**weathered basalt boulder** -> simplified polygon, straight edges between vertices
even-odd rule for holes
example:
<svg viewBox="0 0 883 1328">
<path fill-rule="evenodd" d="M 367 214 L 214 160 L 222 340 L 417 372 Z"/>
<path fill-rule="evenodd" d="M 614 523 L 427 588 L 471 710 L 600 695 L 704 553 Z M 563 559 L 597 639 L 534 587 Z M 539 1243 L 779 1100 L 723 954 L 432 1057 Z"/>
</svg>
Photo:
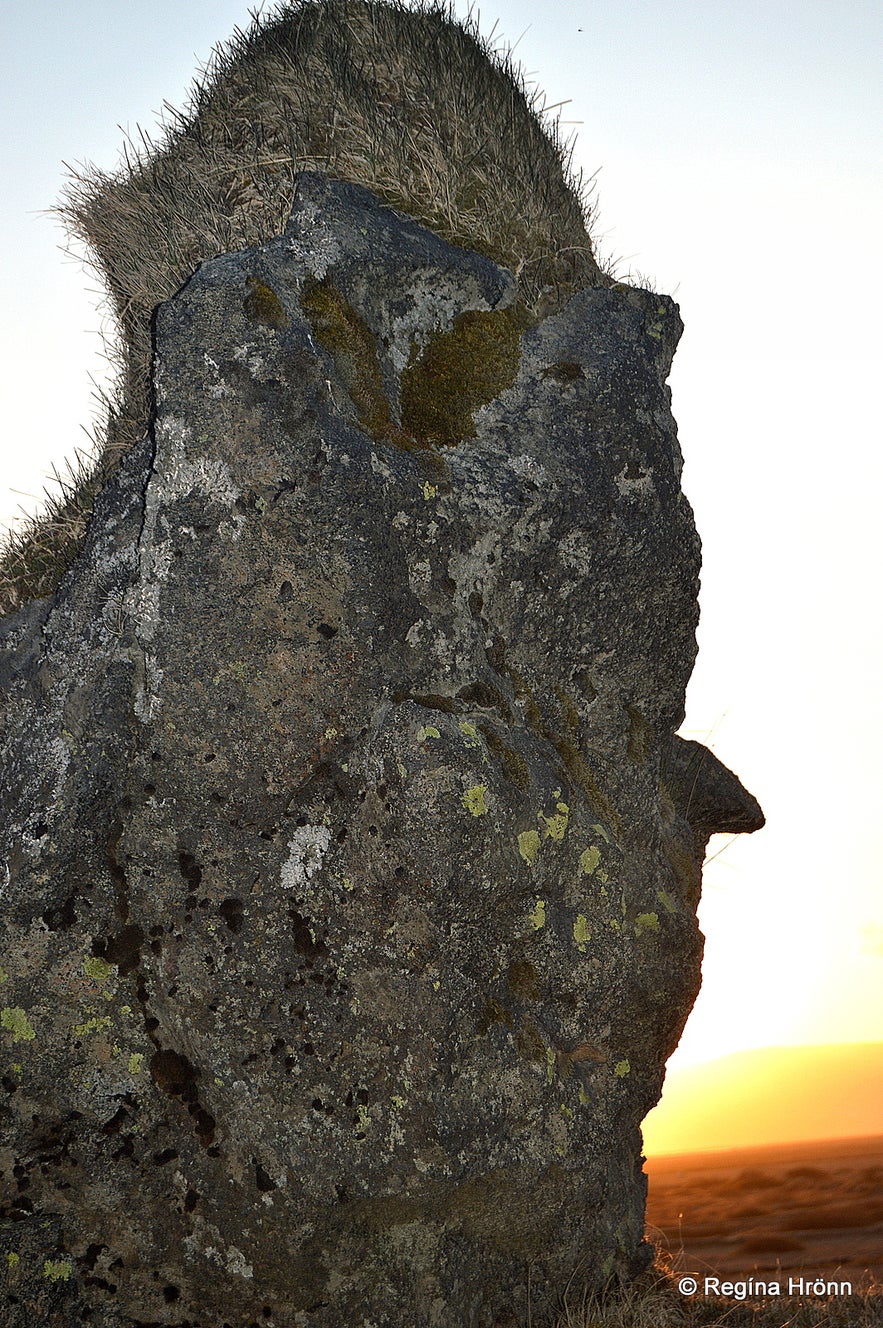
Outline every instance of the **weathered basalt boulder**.
<svg viewBox="0 0 883 1328">
<path fill-rule="evenodd" d="M 510 274 L 383 207 L 366 190 L 305 175 L 284 237 L 207 263 L 156 315 L 154 430 L 100 495 L 84 552 L 56 595 L 0 623 L 4 698 L 2 1016 L 4 1251 L 9 1252 L 5 1323 L 52 1323 L 427 1328 L 524 1324 L 542 1322 L 563 1290 L 634 1275 L 646 1262 L 640 1120 L 658 1099 L 664 1069 L 699 987 L 701 947 L 695 912 L 704 842 L 715 829 L 761 825 L 758 805 L 709 753 L 674 738 L 694 657 L 699 553 L 665 381 L 681 324 L 671 299 L 623 286 L 585 290 L 542 322 L 519 306 Z"/>
</svg>

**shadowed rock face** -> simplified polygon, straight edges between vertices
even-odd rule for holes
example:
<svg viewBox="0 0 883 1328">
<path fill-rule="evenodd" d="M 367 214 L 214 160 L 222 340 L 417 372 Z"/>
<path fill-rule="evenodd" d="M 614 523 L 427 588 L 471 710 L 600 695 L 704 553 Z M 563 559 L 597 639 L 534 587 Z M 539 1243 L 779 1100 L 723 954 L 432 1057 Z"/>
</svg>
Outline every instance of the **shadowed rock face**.
<svg viewBox="0 0 883 1328">
<path fill-rule="evenodd" d="M 304 175 L 284 238 L 207 264 L 156 314 L 155 429 L 101 494 L 84 553 L 56 596 L 2 622 L 4 698 L 3 1156 L 10 1169 L 3 1248 L 21 1251 L 6 1291 L 11 1325 L 62 1322 L 88 1306 L 91 1324 L 424 1325 L 447 1328 L 527 1323 L 529 1269 L 534 1323 L 564 1289 L 632 1275 L 646 1263 L 640 1121 L 659 1096 L 662 1073 L 698 990 L 701 946 L 694 910 L 707 834 L 762 825 L 758 806 L 711 754 L 674 738 L 695 653 L 699 554 L 665 382 L 681 323 L 670 299 L 625 287 L 586 290 L 539 324 L 517 305 L 511 275 L 384 208 L 365 190 Z"/>
</svg>

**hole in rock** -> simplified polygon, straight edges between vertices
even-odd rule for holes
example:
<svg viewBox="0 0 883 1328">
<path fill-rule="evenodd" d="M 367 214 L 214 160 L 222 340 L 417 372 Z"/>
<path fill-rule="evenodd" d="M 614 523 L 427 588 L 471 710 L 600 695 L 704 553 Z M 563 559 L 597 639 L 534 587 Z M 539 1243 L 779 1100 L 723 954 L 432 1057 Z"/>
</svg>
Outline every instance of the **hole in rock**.
<svg viewBox="0 0 883 1328">
<path fill-rule="evenodd" d="M 59 931 L 67 929 L 76 923 L 77 919 L 74 903 L 76 896 L 71 895 L 60 905 L 46 911 L 42 916 L 42 920 L 50 931 Z"/>
<path fill-rule="evenodd" d="M 185 851 L 181 851 L 178 855 L 178 866 L 181 875 L 191 888 L 191 892 L 197 890 L 202 880 L 202 870 L 193 855 Z"/>
<path fill-rule="evenodd" d="M 243 902 L 237 898 L 228 898 L 221 902 L 218 910 L 230 930 L 235 933 L 239 933 L 244 925 Z"/>
</svg>

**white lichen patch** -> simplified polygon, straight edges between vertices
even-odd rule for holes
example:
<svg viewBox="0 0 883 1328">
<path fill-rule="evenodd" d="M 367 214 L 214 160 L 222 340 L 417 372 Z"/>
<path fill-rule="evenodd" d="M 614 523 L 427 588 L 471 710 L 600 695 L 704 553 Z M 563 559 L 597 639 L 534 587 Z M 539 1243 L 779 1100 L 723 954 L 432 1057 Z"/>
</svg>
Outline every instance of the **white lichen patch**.
<svg viewBox="0 0 883 1328">
<path fill-rule="evenodd" d="M 233 395 L 232 389 L 221 377 L 218 362 L 205 351 L 203 358 L 207 376 L 206 391 L 210 399 L 217 400 Z"/>
<path fill-rule="evenodd" d="M 626 469 L 614 477 L 614 482 L 621 497 L 625 498 L 648 497 L 655 497 L 655 489 L 652 471 L 648 470 L 641 470 L 637 476 L 628 475 Z"/>
<path fill-rule="evenodd" d="M 324 279 L 329 269 L 340 260 L 341 252 L 340 243 L 329 218 L 314 201 L 309 201 L 298 205 L 290 225 L 297 228 L 297 234 L 285 234 L 284 247 L 294 258 L 296 262 L 303 265 L 309 275 L 320 281 Z"/>
<path fill-rule="evenodd" d="M 415 345 L 421 349 L 432 336 L 449 332 L 453 326 L 455 316 L 462 311 L 462 293 L 453 290 L 445 278 L 445 274 L 435 269 L 426 269 L 417 275 L 409 292 L 409 303 L 389 321 L 388 327 L 381 329 L 394 371 L 398 377 L 408 365 Z M 479 297 L 478 303 L 487 308 L 486 301 Z"/>
<path fill-rule="evenodd" d="M 594 547 L 590 544 L 586 532 L 579 528 L 571 531 L 558 542 L 557 551 L 562 563 L 570 570 L 584 576 L 592 574 L 595 554 Z"/>
<path fill-rule="evenodd" d="M 269 382 L 272 376 L 268 369 L 264 360 L 255 350 L 252 345 L 246 344 L 232 348 L 232 359 L 245 368 L 253 380 L 257 382 Z"/>
<path fill-rule="evenodd" d="M 289 856 L 281 871 L 281 882 L 284 888 L 289 889 L 302 888 L 315 873 L 320 870 L 331 839 L 330 830 L 325 826 L 307 825 L 296 828 L 289 845 Z"/>
<path fill-rule="evenodd" d="M 231 1245 L 225 1249 L 222 1237 L 217 1227 L 201 1219 L 195 1217 L 193 1221 L 194 1231 L 189 1235 L 184 1237 L 183 1243 L 188 1255 L 192 1258 L 201 1255 L 231 1274 L 248 1279 L 253 1279 L 253 1267 L 246 1260 L 242 1252 L 236 1247 Z M 206 1236 L 210 1236 L 215 1243 L 204 1243 Z"/>
<path fill-rule="evenodd" d="M 432 575 L 432 568 L 429 560 L 419 560 L 409 565 L 408 576 L 411 589 L 417 594 L 430 583 Z"/>
<path fill-rule="evenodd" d="M 521 477 L 529 480 L 539 487 L 543 486 L 547 479 L 547 471 L 536 459 L 526 454 L 522 454 L 516 457 L 509 457 L 507 461 L 508 467 Z"/>
<path fill-rule="evenodd" d="M 187 456 L 186 445 L 191 436 L 191 431 L 183 418 L 169 412 L 160 417 L 156 426 L 157 453 L 154 471 L 147 486 L 144 521 L 140 547 L 140 579 L 126 606 L 137 622 L 139 637 L 143 643 L 152 641 L 159 621 L 161 592 L 173 562 L 174 537 L 170 535 L 169 505 L 194 494 L 199 495 L 206 506 L 215 503 L 228 510 L 233 524 L 229 531 L 235 539 L 240 533 L 245 518 L 234 512 L 234 504 L 240 495 L 228 465 L 219 459 L 200 456 L 191 461 Z"/>
<path fill-rule="evenodd" d="M 194 462 L 187 458 L 185 446 L 192 433 L 184 419 L 169 413 L 159 419 L 156 426 L 157 460 L 154 480 L 158 479 L 161 487 L 155 498 L 165 503 L 187 496 L 198 490 L 226 506 L 230 506 L 239 495 L 228 466 L 218 459 L 200 456 Z"/>
<path fill-rule="evenodd" d="M 160 694 L 164 675 L 164 671 L 158 667 L 155 655 L 146 649 L 143 656 L 143 665 L 137 677 L 133 706 L 136 716 L 146 724 L 155 718 L 162 705 Z"/>
</svg>

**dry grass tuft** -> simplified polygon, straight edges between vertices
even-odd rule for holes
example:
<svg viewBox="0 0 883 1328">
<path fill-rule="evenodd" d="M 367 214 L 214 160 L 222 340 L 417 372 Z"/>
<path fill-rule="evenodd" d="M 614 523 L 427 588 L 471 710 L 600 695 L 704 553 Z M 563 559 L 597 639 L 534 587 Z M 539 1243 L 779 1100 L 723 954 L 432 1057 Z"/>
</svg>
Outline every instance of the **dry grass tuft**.
<svg viewBox="0 0 883 1328">
<path fill-rule="evenodd" d="M 126 143 L 118 170 L 110 174 L 87 166 L 74 171 L 59 212 L 74 239 L 85 244 L 106 287 L 118 331 L 119 394 L 109 413 L 94 474 L 72 476 L 44 516 L 18 532 L 0 566 L 0 613 L 52 589 L 81 542 L 93 495 L 148 425 L 152 311 L 181 287 L 202 260 L 266 241 L 284 230 L 298 171 L 315 170 L 369 187 L 390 205 L 414 217 L 450 241 L 479 251 L 515 271 L 528 304 L 550 289 L 561 292 L 606 281 L 591 252 L 589 190 L 571 168 L 570 149 L 510 55 L 482 38 L 472 17 L 457 23 L 449 0 L 421 0 L 413 9 L 396 0 L 290 0 L 220 45 L 195 83 L 184 111 L 167 106 L 156 142 L 143 135 Z"/>
<path fill-rule="evenodd" d="M 566 1303 L 553 1328 L 879 1328 L 883 1320 L 883 1288 L 875 1287 L 868 1291 L 837 1297 L 789 1296 L 739 1300 L 728 1298 L 682 1295 L 677 1288 L 678 1275 L 668 1257 L 661 1255 L 652 1269 L 629 1286 L 613 1286 L 606 1295 L 584 1297 L 577 1303 Z"/>
</svg>

